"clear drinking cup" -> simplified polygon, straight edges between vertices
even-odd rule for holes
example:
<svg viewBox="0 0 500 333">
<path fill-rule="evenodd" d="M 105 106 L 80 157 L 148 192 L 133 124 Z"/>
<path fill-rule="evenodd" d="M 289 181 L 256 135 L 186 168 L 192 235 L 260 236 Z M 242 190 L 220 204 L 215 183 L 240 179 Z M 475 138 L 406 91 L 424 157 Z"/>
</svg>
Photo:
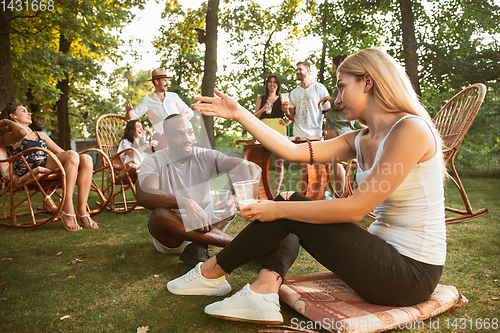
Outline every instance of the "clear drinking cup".
<svg viewBox="0 0 500 333">
<path fill-rule="evenodd" d="M 273 104 L 270 104 L 266 103 L 266 114 L 271 114 L 272 112 Z"/>
<path fill-rule="evenodd" d="M 288 94 L 284 93 L 285 94 L 281 94 L 282 104 L 286 104 L 285 105 L 289 104 L 289 98 Z"/>
<path fill-rule="evenodd" d="M 248 180 L 246 181 L 242 181 L 234 183 L 233 185 L 235 192 L 239 210 L 242 212 L 246 212 L 245 207 L 249 205 L 258 201 L 258 196 L 259 180 Z M 246 217 L 249 218 L 251 217 Z"/>
<path fill-rule="evenodd" d="M 227 209 L 227 206 L 222 206 L 228 201 L 229 195 L 229 191 L 227 190 L 211 190 L 210 193 L 214 211 L 213 210 L 213 214 L 214 218 L 219 219 L 223 219 L 225 213 Z"/>
</svg>

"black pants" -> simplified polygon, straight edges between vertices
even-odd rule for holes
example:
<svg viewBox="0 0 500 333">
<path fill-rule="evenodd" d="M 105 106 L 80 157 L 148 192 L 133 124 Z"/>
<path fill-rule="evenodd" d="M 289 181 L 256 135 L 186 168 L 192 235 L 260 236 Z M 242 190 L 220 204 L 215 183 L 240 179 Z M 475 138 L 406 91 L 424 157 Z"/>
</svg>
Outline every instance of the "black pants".
<svg viewBox="0 0 500 333">
<path fill-rule="evenodd" d="M 382 239 L 353 223 L 311 224 L 286 219 L 270 222 L 253 222 L 240 232 L 235 239 L 216 255 L 217 262 L 225 272 L 231 272 L 236 268 L 254 259 L 263 257 L 262 268 L 274 271 L 284 278 L 288 270 L 296 259 L 300 245 L 325 267 L 336 274 L 365 300 L 370 303 L 382 305 L 407 306 L 416 304 L 428 298 L 436 287 L 442 272 L 442 266 L 426 264 L 401 255 L 395 248 Z M 295 192 L 288 200 L 301 201 L 310 199 Z M 283 201 L 283 197 L 279 196 L 274 200 Z"/>
</svg>

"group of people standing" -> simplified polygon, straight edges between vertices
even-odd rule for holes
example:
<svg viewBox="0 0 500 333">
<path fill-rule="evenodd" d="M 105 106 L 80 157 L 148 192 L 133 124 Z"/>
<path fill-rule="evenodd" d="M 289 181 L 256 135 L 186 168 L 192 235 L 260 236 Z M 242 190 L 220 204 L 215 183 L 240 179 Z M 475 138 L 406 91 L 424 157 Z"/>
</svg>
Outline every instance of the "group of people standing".
<svg viewBox="0 0 500 333">
<path fill-rule="evenodd" d="M 338 91 L 336 87 L 331 98 L 324 84 L 314 82 L 310 76 L 311 70 L 309 62 L 303 61 L 296 64 L 296 78 L 301 84 L 289 93 L 289 103 L 283 103 L 282 97 L 281 84 L 278 76 L 274 74 L 270 75 L 265 81 L 264 94 L 258 97 L 254 114 L 258 118 L 264 123 L 282 135 L 287 136 L 287 127 L 293 120 L 293 137 L 301 139 L 311 138 L 320 139 L 320 138 L 331 139 L 355 129 L 353 120 L 347 120 L 338 106 L 334 104 Z M 282 157 L 275 154 L 275 196 L 279 194 L 284 172 L 284 165 Z M 339 194 L 342 190 L 345 171 L 340 163 L 333 163 L 334 174 L 336 189 Z M 336 77 L 337 68 L 347 56 L 342 53 L 333 58 L 332 63 L 333 73 Z M 323 104 L 328 101 L 331 107 L 324 111 Z M 324 117 L 327 121 L 324 127 Z"/>
</svg>

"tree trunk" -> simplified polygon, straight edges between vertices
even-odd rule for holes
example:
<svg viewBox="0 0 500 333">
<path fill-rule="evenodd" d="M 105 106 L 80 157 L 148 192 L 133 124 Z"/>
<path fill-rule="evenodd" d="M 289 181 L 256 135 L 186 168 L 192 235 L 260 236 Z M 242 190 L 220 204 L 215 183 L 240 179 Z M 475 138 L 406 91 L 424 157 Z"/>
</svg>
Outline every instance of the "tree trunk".
<svg viewBox="0 0 500 333">
<path fill-rule="evenodd" d="M 14 88 L 13 71 L 11 59 L 10 30 L 10 22 L 12 13 L 9 9 L 5 11 L 0 11 L 0 110 L 4 108 L 9 102 L 13 102 L 14 98 Z"/>
<path fill-rule="evenodd" d="M 68 108 L 69 92 L 69 76 L 68 69 L 64 69 L 65 78 L 57 83 L 57 87 L 61 92 L 59 99 L 56 104 L 57 113 L 58 119 L 58 143 L 61 148 L 65 150 L 71 150 L 71 132 L 69 122 L 69 112 Z M 60 38 L 59 51 L 64 54 L 69 53 L 71 42 L 66 39 L 61 31 Z"/>
<path fill-rule="evenodd" d="M 29 127 L 33 130 L 38 131 L 42 131 L 42 129 L 39 124 L 37 120 L 41 110 L 41 106 L 34 101 L 34 98 L 31 87 L 28 87 L 26 94 L 26 97 L 28 106 L 27 106 L 32 115 L 32 123 Z"/>
<path fill-rule="evenodd" d="M 326 59 L 327 41 L 325 29 L 329 11 L 328 0 L 325 0 L 324 3 L 323 13 L 322 24 L 322 33 L 323 37 L 322 48 L 322 52 L 320 61 L 320 65 L 318 77 L 318 81 L 323 84 L 324 84 L 324 79 L 325 65 Z"/>
<path fill-rule="evenodd" d="M 217 70 L 217 40 L 218 18 L 218 14 L 219 0 L 209 0 L 206 18 L 206 45 L 204 70 L 204 74 L 202 84 L 202 96 L 214 96 L 213 91 L 215 87 L 216 74 Z M 211 147 L 215 147 L 214 126 L 213 117 L 203 116 L 203 119 Z"/>
<path fill-rule="evenodd" d="M 412 0 L 399 0 L 400 9 L 401 9 L 402 30 L 403 52 L 406 70 L 406 72 L 418 96 L 421 96 L 421 93 L 419 83 L 418 67 L 417 44 L 415 35 L 414 18 L 412 7 Z"/>
</svg>

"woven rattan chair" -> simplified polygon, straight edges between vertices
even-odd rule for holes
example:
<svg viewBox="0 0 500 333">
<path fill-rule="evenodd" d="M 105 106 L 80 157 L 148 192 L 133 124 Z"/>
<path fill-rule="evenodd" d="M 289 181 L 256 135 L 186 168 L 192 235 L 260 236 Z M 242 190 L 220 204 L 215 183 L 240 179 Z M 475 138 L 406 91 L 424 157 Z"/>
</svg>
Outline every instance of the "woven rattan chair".
<svg viewBox="0 0 500 333">
<path fill-rule="evenodd" d="M 137 204 L 136 195 L 135 182 L 137 179 L 137 173 L 133 170 L 127 167 L 122 157 L 122 153 L 128 151 L 132 151 L 139 159 L 142 162 L 141 154 L 134 148 L 128 148 L 119 154 L 117 154 L 117 150 L 127 123 L 126 117 L 115 114 L 106 114 L 99 117 L 96 122 L 95 127 L 96 140 L 99 148 L 109 157 L 112 162 L 115 174 L 115 190 L 113 194 L 111 202 L 108 208 L 112 211 L 120 213 L 127 213 L 137 209 L 144 209 Z"/>
<path fill-rule="evenodd" d="M 66 173 L 60 161 L 50 150 L 38 147 L 28 149 L 10 158 L 6 155 L 4 147 L 0 145 L 0 174 L 2 209 L 0 217 L 0 225 L 26 229 L 32 229 L 39 228 L 59 219 L 59 214 L 62 209 L 66 195 Z M 101 153 L 102 161 L 100 168 L 95 169 L 91 185 L 89 199 L 98 199 L 95 204 L 88 205 L 87 210 L 91 215 L 95 215 L 103 211 L 109 203 L 113 189 L 113 180 L 107 181 L 111 168 L 111 164 L 108 158 Z M 37 150 L 46 152 L 59 166 L 56 170 L 39 167 L 31 169 L 24 157 L 26 153 Z M 13 162 L 22 159 L 28 170 L 26 174 L 20 177 L 13 173 Z M 80 153 L 99 153 L 98 149 L 90 149 Z"/>
<path fill-rule="evenodd" d="M 459 148 L 464 138 L 477 114 L 484 99 L 486 91 L 485 85 L 477 83 L 467 87 L 448 101 L 433 119 L 436 126 L 443 139 L 444 149 L 443 153 L 445 161 L 450 164 L 451 173 L 449 177 L 456 186 L 460 193 L 465 207 L 465 211 L 449 207 L 445 208 L 448 211 L 459 215 L 446 218 L 446 223 L 454 223 L 467 220 L 484 215 L 488 213 L 488 209 L 485 208 L 475 211 L 472 208 L 455 166 L 455 158 Z"/>
</svg>

